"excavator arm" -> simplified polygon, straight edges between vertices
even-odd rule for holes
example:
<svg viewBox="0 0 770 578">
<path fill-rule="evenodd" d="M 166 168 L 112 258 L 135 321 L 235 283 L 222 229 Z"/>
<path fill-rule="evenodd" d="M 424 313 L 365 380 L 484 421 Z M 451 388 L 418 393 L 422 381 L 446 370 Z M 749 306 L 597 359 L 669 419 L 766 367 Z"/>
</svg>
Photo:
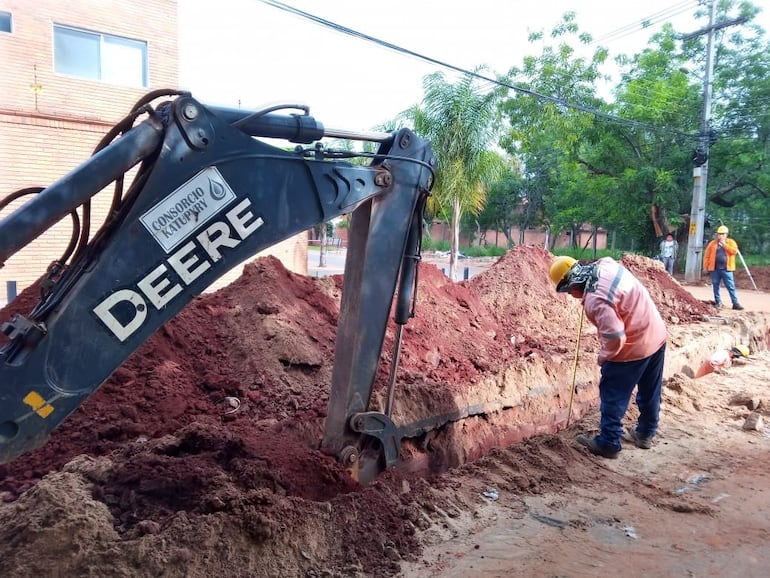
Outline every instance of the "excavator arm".
<svg viewBox="0 0 770 578">
<path fill-rule="evenodd" d="M 5 463 L 45 443 L 52 431 L 87 399 L 148 337 L 223 274 L 265 248 L 342 214 L 352 215 L 328 415 L 323 442 L 324 449 L 354 468 L 360 457 L 363 437 L 387 442 L 387 437 L 360 431 L 368 406 L 394 296 L 398 294 L 399 323 L 406 323 L 405 311 L 413 293 L 424 203 L 432 184 L 435 161 L 428 143 L 406 129 L 390 133 L 350 133 L 326 129 L 307 114 L 279 115 L 271 111 L 250 112 L 205 106 L 184 92 L 154 109 L 144 104 L 130 128 L 73 171 L 45 189 L 0 222 L 0 263 L 4 261 L 135 166 L 139 165 L 132 187 L 114 204 L 103 226 L 49 281 L 39 304 L 28 314 L 0 321 L 9 341 L 0 352 L 0 463 Z M 320 146 L 303 147 L 328 136 L 377 142 L 379 147 L 368 165 L 354 165 Z M 281 139 L 300 144 L 290 151 L 268 144 L 265 139 Z"/>
</svg>

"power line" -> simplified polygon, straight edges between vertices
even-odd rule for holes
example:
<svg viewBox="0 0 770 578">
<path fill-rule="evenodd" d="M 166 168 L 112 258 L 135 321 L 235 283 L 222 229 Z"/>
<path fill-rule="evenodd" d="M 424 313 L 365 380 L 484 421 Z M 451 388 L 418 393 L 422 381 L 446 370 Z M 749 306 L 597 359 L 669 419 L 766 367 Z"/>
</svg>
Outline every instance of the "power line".
<svg viewBox="0 0 770 578">
<path fill-rule="evenodd" d="M 698 136 L 681 132 L 665 127 L 656 126 L 651 124 L 620 117 L 583 105 L 569 102 L 563 99 L 547 95 L 519 86 L 513 85 L 499 79 L 494 79 L 435 58 L 428 56 L 374 37 L 330 21 L 316 15 L 308 13 L 276 0 L 256 0 L 262 3 L 296 15 L 336 31 L 380 46 L 405 55 L 493 84 L 536 99 L 579 111 L 617 123 L 655 131 L 659 131 L 693 138 Z"/>
<path fill-rule="evenodd" d="M 699 2 L 692 0 L 686 0 L 663 10 L 607 33 L 593 40 L 590 44 L 593 45 L 605 41 L 611 41 L 616 40 L 637 32 L 647 29 L 657 23 L 664 22 L 697 6 Z"/>
</svg>

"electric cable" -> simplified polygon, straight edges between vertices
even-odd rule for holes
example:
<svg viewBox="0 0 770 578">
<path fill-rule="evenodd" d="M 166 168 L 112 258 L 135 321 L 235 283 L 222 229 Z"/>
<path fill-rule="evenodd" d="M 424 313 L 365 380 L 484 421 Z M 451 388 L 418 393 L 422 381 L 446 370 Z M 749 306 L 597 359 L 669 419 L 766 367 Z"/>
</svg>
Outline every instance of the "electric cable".
<svg viewBox="0 0 770 578">
<path fill-rule="evenodd" d="M 609 32 L 592 40 L 589 45 L 593 45 L 606 41 L 612 41 L 617 40 L 629 35 L 646 29 L 655 24 L 666 21 L 675 16 L 677 16 L 697 6 L 698 2 L 694 0 L 686 0 L 647 17 Z"/>
<path fill-rule="evenodd" d="M 615 123 L 638 127 L 650 130 L 682 135 L 691 138 L 697 138 L 697 135 L 683 133 L 670 128 L 624 118 L 581 104 L 567 101 L 561 98 L 543 94 L 533 90 L 511 84 L 503 80 L 493 78 L 411 50 L 336 23 L 293 7 L 277 0 L 256 0 L 262 3 L 295 15 L 336 31 L 380 46 L 387 49 L 431 63 L 443 68 L 487 82 L 542 101 L 547 102 L 605 119 Z"/>
</svg>

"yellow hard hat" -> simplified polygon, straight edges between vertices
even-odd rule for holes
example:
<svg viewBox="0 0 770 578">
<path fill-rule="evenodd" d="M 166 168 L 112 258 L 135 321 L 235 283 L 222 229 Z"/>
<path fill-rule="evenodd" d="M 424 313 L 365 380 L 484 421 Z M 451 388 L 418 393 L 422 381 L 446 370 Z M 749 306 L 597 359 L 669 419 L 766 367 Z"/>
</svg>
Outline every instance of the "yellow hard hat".
<svg viewBox="0 0 770 578">
<path fill-rule="evenodd" d="M 740 344 L 735 344 L 731 350 L 734 356 L 739 357 L 747 357 L 750 355 L 750 351 L 748 347 L 744 345 Z"/>
<path fill-rule="evenodd" d="M 569 256 L 559 256 L 554 259 L 550 267 L 549 276 L 552 281 L 556 286 L 557 291 L 559 291 L 562 281 L 564 281 L 567 274 L 577 262 L 577 260 Z"/>
<path fill-rule="evenodd" d="M 726 226 L 722 225 L 718 227 L 716 231 L 717 234 L 727 234 L 729 233 L 729 229 Z"/>
</svg>

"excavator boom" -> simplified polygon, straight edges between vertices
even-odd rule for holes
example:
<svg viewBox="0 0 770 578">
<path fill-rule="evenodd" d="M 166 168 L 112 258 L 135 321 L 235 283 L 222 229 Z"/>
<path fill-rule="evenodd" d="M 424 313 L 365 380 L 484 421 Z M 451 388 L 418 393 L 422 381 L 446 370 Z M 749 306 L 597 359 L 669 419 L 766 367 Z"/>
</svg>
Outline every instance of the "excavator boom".
<svg viewBox="0 0 770 578">
<path fill-rule="evenodd" d="M 343 134 L 379 143 L 368 165 L 355 165 L 320 146 L 302 147 L 334 134 L 310 116 L 238 111 L 205 106 L 189 95 L 183 94 L 152 109 L 145 105 L 140 112 L 148 116 L 0 222 L 0 261 L 4 261 L 135 166 L 139 165 L 132 187 L 114 204 L 101 229 L 50 279 L 40 303 L 26 315 L 16 315 L 1 326 L 9 341 L 0 352 L 0 464 L 12 460 L 43 444 L 58 425 L 78 408 L 118 367 L 158 329 L 224 273 L 266 248 L 340 215 L 351 214 L 351 231 L 324 448 L 352 465 L 350 448 L 360 444 L 361 433 L 351 429 L 351 415 L 367 410 L 390 310 L 400 278 L 412 279 L 415 265 L 414 238 L 420 239 L 422 210 L 432 182 L 435 163 L 429 144 L 406 128 L 392 133 Z M 292 150 L 280 149 L 264 140 L 269 138 L 301 143 Z M 398 299 L 410 299 L 412 287 L 403 283 Z"/>
</svg>

